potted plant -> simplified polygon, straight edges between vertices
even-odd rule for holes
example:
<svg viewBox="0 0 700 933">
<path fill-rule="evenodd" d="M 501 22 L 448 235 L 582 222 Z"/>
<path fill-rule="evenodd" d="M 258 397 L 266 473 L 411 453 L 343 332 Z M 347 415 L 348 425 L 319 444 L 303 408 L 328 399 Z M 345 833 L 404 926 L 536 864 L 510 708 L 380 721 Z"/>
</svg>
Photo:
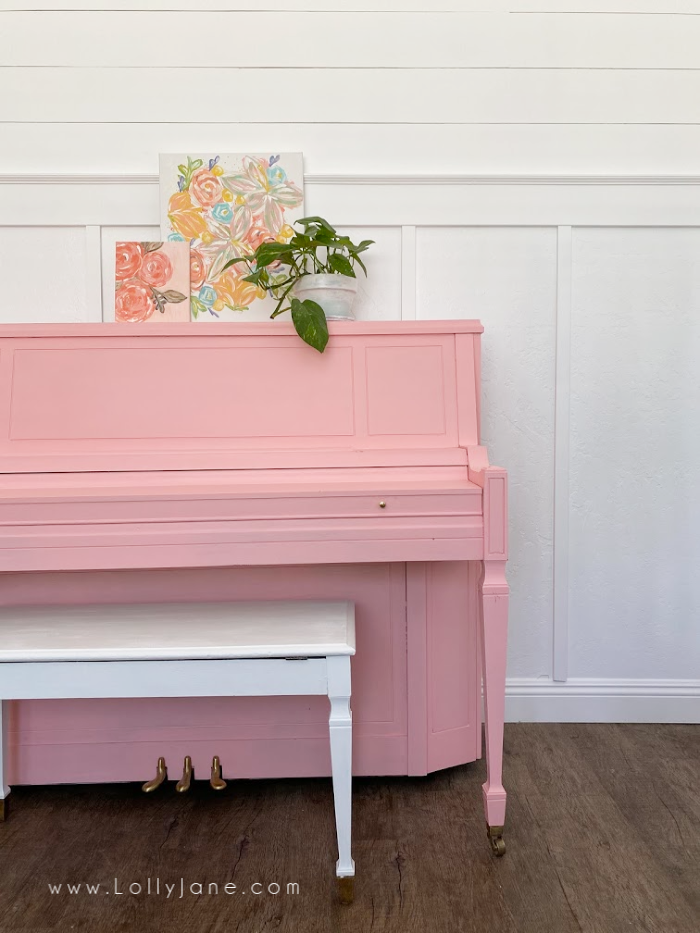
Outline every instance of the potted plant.
<svg viewBox="0 0 700 933">
<path fill-rule="evenodd" d="M 242 279 L 264 289 L 278 301 L 272 319 L 290 309 L 295 330 L 305 342 L 320 352 L 324 350 L 328 340 L 327 319 L 353 319 L 352 304 L 357 291 L 356 266 L 360 267 L 366 275 L 367 271 L 360 255 L 375 241 L 365 240 L 358 244 L 353 243 L 349 237 L 340 235 L 324 218 L 316 216 L 299 219 L 295 225 L 302 228 L 287 242 L 267 241 L 260 244 L 254 252 L 229 261 L 225 267 L 244 262 L 249 272 Z"/>
</svg>

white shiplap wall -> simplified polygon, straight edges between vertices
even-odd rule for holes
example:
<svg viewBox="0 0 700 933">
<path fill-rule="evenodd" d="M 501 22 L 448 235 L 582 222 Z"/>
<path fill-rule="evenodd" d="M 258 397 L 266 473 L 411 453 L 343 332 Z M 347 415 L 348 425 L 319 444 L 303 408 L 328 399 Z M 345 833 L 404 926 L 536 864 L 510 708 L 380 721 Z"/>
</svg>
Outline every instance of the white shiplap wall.
<svg viewBox="0 0 700 933">
<path fill-rule="evenodd" d="M 352 0 L 339 7 L 325 0 L 187 0 L 31 2 L 0 1 L 0 320 L 94 320 L 110 316 L 112 247 L 117 238 L 151 236 L 157 223 L 157 156 L 162 150 L 302 150 L 305 154 L 307 207 L 377 241 L 359 310 L 362 318 L 480 316 L 486 325 L 484 373 L 485 439 L 511 472 L 513 609 L 509 675 L 510 716 L 537 719 L 700 719 L 700 595 L 694 573 L 700 502 L 692 481 L 700 461 L 700 444 L 690 427 L 699 401 L 696 374 L 700 296 L 700 185 L 697 178 L 700 150 L 700 0 L 436 0 Z"/>
</svg>

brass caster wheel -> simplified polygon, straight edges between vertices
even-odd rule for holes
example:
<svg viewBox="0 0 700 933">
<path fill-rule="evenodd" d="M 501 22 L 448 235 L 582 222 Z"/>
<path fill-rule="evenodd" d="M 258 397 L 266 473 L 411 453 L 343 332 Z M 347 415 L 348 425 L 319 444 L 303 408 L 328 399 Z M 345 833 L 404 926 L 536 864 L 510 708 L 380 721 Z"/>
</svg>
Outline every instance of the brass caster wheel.
<svg viewBox="0 0 700 933">
<path fill-rule="evenodd" d="M 5 798 L 0 801 L 0 821 L 4 821 L 8 818 L 9 812 L 9 798 Z"/>
<path fill-rule="evenodd" d="M 142 787 L 143 792 L 150 793 L 156 790 L 167 778 L 167 769 L 165 759 L 161 756 L 158 760 L 156 776 L 151 780 L 143 784 Z"/>
<path fill-rule="evenodd" d="M 503 826 L 497 826 L 491 827 L 487 826 L 487 832 L 490 842 L 493 856 L 500 857 L 505 856 L 506 850 L 506 845 L 503 836 Z"/>
<path fill-rule="evenodd" d="M 354 877 L 341 877 L 336 879 L 339 900 L 341 904 L 348 905 L 352 903 L 354 899 Z"/>
<path fill-rule="evenodd" d="M 227 785 L 226 781 L 222 777 L 222 770 L 220 760 L 218 756 L 214 756 L 211 769 L 210 785 L 214 790 L 219 791 L 225 789 Z"/>
</svg>

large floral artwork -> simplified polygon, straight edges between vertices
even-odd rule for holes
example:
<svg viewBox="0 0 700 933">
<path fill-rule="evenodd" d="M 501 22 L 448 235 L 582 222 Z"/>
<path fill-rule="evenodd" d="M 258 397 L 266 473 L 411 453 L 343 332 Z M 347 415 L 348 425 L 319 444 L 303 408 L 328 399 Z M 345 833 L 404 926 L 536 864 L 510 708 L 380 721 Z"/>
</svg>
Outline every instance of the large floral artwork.
<svg viewBox="0 0 700 933">
<path fill-rule="evenodd" d="M 303 215 L 303 160 L 301 154 L 259 154 L 160 155 L 161 233 L 169 241 L 185 241 L 191 244 L 191 315 L 194 320 L 236 320 L 254 304 L 257 318 L 269 313 L 267 305 L 275 306 L 264 290 L 242 280 L 250 271 L 241 263 L 225 267 L 231 260 L 253 252 L 262 241 L 287 242 L 293 235 L 292 223 Z"/>
<path fill-rule="evenodd" d="M 190 320 L 189 304 L 190 286 L 190 253 L 188 244 L 184 242 L 136 242 L 128 241 L 116 243 L 115 288 L 115 321 L 131 323 L 150 321 L 182 322 Z"/>
</svg>

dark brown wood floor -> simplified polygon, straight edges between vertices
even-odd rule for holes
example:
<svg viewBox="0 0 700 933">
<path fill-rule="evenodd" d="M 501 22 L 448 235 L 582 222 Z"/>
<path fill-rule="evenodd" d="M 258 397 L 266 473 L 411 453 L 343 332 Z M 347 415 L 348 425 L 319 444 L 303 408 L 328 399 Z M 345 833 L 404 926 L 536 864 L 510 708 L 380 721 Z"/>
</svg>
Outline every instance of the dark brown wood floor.
<svg viewBox="0 0 700 933">
<path fill-rule="evenodd" d="M 218 796 L 203 782 L 187 795 L 175 795 L 172 782 L 149 797 L 132 785 L 14 789 L 11 818 L 0 828 L 0 930 L 4 933 L 70 931 L 144 933 L 174 931 L 260 933 L 264 931 L 446 933 L 494 930 L 504 933 L 697 933 L 700 929 L 700 726 L 518 724 L 506 727 L 506 780 L 509 796 L 506 857 L 497 861 L 489 853 L 481 807 L 482 762 L 418 779 L 359 779 L 355 784 L 354 851 L 357 867 L 355 904 L 343 908 L 335 902 L 332 800 L 329 780 L 234 782 Z M 49 884 L 100 883 L 100 894 L 49 894 Z M 255 895 L 250 888 L 255 884 L 298 882 L 300 894 Z M 219 883 L 221 893 L 178 896 L 181 877 L 186 885 Z M 114 894 L 114 877 L 125 892 L 133 881 L 144 885 L 142 895 Z M 160 881 L 162 894 L 145 894 L 148 878 Z M 236 894 L 222 893 L 226 882 L 237 884 Z M 178 885 L 168 900 L 165 883 Z"/>
</svg>

